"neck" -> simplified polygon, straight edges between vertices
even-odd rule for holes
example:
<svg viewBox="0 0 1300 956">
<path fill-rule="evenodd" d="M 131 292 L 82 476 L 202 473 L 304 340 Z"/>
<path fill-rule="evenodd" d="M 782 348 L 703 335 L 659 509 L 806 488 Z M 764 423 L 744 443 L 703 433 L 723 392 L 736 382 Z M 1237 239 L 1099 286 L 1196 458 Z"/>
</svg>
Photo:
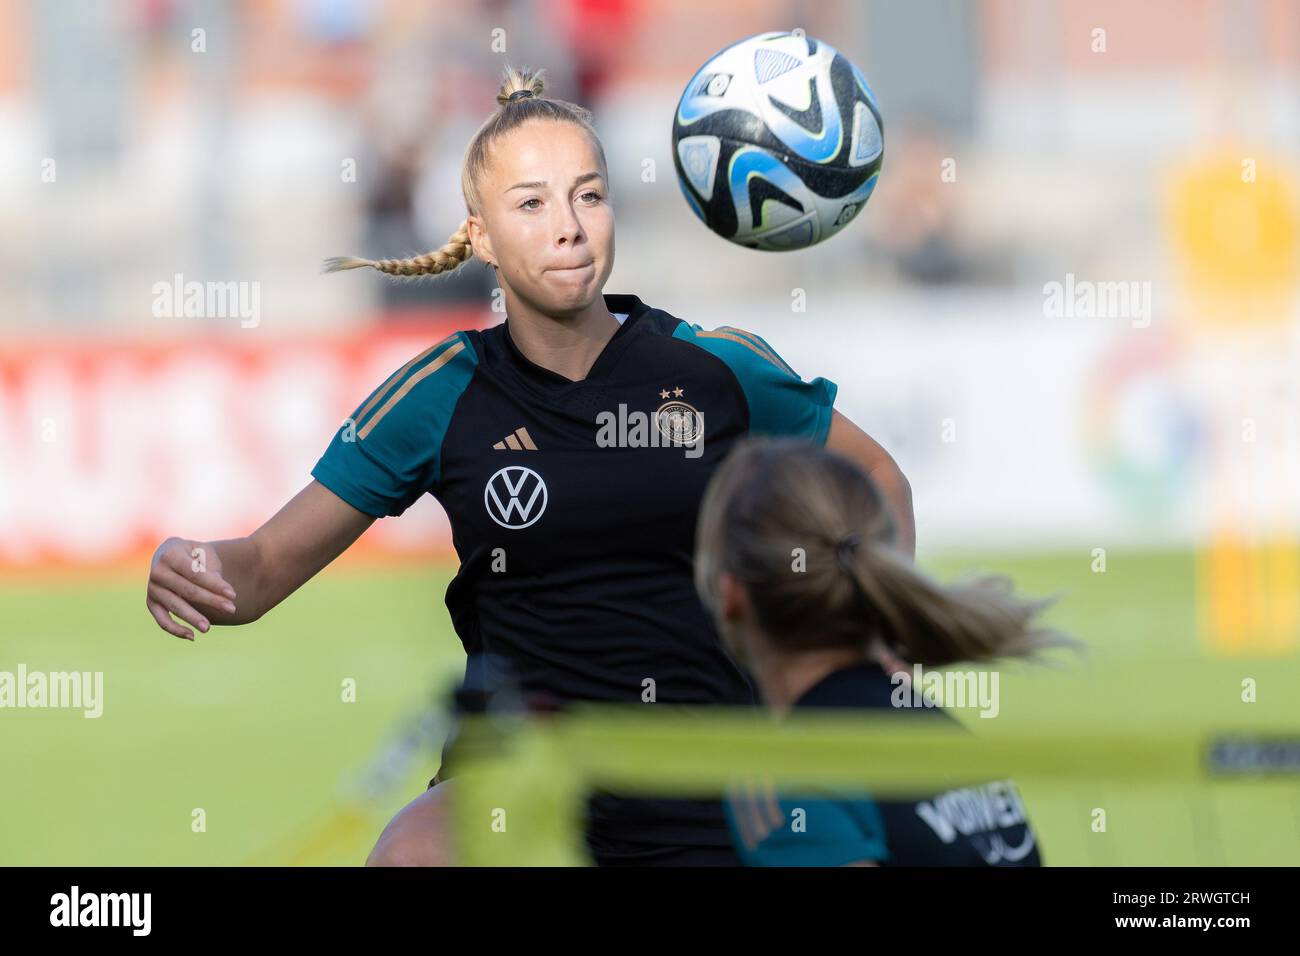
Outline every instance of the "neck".
<svg viewBox="0 0 1300 956">
<path fill-rule="evenodd" d="M 608 342 L 619 328 L 619 323 L 608 309 L 602 294 L 581 312 L 560 317 L 548 315 L 516 300 L 508 300 L 507 333 L 519 351 L 533 363 L 574 381 L 584 379 Z"/>
<path fill-rule="evenodd" d="M 871 659 L 864 648 L 846 647 L 787 652 L 776 651 L 765 641 L 751 643 L 750 670 L 757 683 L 764 702 L 774 712 L 783 716 L 802 695 L 834 671 Z"/>
</svg>

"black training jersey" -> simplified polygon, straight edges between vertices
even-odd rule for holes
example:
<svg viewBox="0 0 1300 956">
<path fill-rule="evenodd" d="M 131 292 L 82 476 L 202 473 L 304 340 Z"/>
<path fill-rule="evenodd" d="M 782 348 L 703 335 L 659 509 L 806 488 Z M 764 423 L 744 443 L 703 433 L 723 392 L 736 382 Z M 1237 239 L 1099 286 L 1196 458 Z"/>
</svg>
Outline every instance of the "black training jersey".
<svg viewBox="0 0 1300 956">
<path fill-rule="evenodd" d="M 738 853 L 747 866 L 835 866 L 869 860 L 884 866 L 1041 866 L 1040 851 L 1018 790 L 1010 780 L 1000 780 L 907 799 L 883 799 L 785 795 L 737 788 L 727 803 L 727 817 Z M 833 671 L 804 693 L 794 704 L 795 708 L 894 710 L 897 685 L 876 662 L 866 662 Z M 924 707 L 914 712 L 956 723 L 942 708 Z"/>
<path fill-rule="evenodd" d="M 698 506 L 709 478 L 735 442 L 748 435 L 794 435 L 825 443 L 837 386 L 823 377 L 804 382 L 761 337 L 729 326 L 707 331 L 628 295 L 604 295 L 609 311 L 626 316 L 583 380 L 572 381 L 525 358 L 511 339 L 508 320 L 487 330 L 458 332 L 415 357 L 368 397 L 335 436 L 312 472 L 314 478 L 361 511 L 377 516 L 398 515 L 427 492 L 435 496 L 448 514 L 461 568 L 445 594 L 451 620 L 468 654 L 507 661 L 519 687 L 565 699 L 652 705 L 756 702 L 750 680 L 727 656 L 693 585 L 693 547 Z M 728 842 L 720 803 L 708 812 L 707 839 L 680 842 Z M 665 833 L 663 819 L 647 819 L 648 832 Z"/>
</svg>

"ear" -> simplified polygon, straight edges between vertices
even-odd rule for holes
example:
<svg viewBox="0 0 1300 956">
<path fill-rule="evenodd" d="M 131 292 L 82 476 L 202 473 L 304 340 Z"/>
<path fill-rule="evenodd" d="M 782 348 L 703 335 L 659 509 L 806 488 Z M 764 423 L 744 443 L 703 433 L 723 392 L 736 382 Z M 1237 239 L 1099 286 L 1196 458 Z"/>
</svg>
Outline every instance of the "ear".
<svg viewBox="0 0 1300 956">
<path fill-rule="evenodd" d="M 721 572 L 717 584 L 717 629 L 723 647 L 732 658 L 744 668 L 749 669 L 753 666 L 750 657 L 751 648 L 746 621 L 752 613 L 748 595 L 740 581 L 728 572 Z"/>
<path fill-rule="evenodd" d="M 496 267 L 496 259 L 491 246 L 491 242 L 483 223 L 479 216 L 471 216 L 466 219 L 470 243 L 475 257 Z"/>
<path fill-rule="evenodd" d="M 719 608 L 723 621 L 736 621 L 741 619 L 747 614 L 749 604 L 748 597 L 742 584 L 729 572 L 724 571 L 719 574 L 718 584 Z"/>
</svg>

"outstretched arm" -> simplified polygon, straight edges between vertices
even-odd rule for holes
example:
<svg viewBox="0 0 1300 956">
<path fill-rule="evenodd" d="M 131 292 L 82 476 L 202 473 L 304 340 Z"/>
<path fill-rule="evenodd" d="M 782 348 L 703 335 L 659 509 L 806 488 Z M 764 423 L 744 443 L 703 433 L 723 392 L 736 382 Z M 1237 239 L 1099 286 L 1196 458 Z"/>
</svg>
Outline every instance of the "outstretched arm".
<svg viewBox="0 0 1300 956">
<path fill-rule="evenodd" d="M 376 519 L 347 503 L 314 480 L 251 536 L 208 543 L 173 537 L 160 544 L 151 561 L 146 604 L 160 628 L 178 637 L 194 640 L 194 633 L 171 618 L 170 614 L 205 633 L 210 625 L 236 625 L 256 621 L 346 550 Z"/>
<path fill-rule="evenodd" d="M 879 487 L 892 508 L 898 531 L 898 548 L 910 557 L 915 557 L 915 521 L 910 483 L 890 454 L 868 434 L 839 412 L 834 410 L 826 447 L 855 461 Z"/>
</svg>

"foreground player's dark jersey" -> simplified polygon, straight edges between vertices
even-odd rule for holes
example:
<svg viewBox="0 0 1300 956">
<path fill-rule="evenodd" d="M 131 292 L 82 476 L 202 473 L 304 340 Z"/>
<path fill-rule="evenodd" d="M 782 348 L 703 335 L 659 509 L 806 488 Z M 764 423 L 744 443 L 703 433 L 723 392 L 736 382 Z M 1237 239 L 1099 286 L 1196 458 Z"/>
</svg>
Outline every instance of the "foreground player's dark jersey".
<svg viewBox="0 0 1300 956">
<path fill-rule="evenodd" d="M 874 861 L 883 866 L 1040 866 L 1042 859 L 1017 788 L 1005 779 L 911 799 L 873 800 L 784 795 L 739 788 L 727 804 L 727 815 L 738 853 L 748 866 L 836 866 L 859 861 Z M 896 685 L 878 664 L 867 662 L 834 671 L 804 693 L 792 706 L 802 708 L 893 710 Z M 913 712 L 956 723 L 940 708 L 923 708 Z"/>
<path fill-rule="evenodd" d="M 427 492 L 436 496 L 448 514 L 461 568 L 445 594 L 451 618 L 468 654 L 507 660 L 520 687 L 561 698 L 647 705 L 756 702 L 749 679 L 726 655 L 693 584 L 693 549 L 698 506 L 711 474 L 736 441 L 748 435 L 794 435 L 825 443 L 837 385 L 821 377 L 804 383 L 759 336 L 729 327 L 706 331 L 628 295 L 604 295 L 609 311 L 628 315 L 582 381 L 572 381 L 525 358 L 509 335 L 509 321 L 482 331 L 460 331 L 416 357 L 370 395 L 335 437 L 311 474 L 345 501 L 373 516 L 398 515 Z M 618 834 L 652 842 L 725 844 L 729 840 L 720 803 L 710 801 L 704 811 L 678 812 L 662 801 L 630 801 L 593 806 L 593 819 L 619 820 Z"/>
</svg>

